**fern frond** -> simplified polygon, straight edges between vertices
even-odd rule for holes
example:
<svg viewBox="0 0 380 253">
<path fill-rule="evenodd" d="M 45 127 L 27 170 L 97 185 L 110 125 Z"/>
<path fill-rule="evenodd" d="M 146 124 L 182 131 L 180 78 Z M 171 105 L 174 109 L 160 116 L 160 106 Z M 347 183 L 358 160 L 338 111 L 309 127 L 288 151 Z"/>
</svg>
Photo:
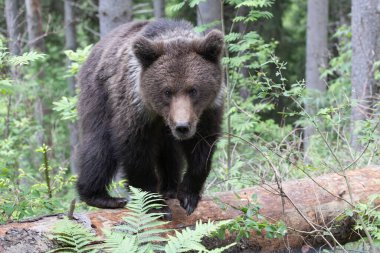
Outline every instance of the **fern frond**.
<svg viewBox="0 0 380 253">
<path fill-rule="evenodd" d="M 128 209 L 132 211 L 140 216 L 143 212 L 144 214 L 153 209 L 159 208 L 164 206 L 161 204 L 159 204 L 159 201 L 162 200 L 159 194 L 153 193 L 143 192 L 142 190 L 132 187 L 130 187 L 131 193 L 132 193 L 131 197 L 131 201 L 128 204 Z"/>
<path fill-rule="evenodd" d="M 128 204 L 127 207 L 130 211 L 127 216 L 123 218 L 126 224 L 113 228 L 116 231 L 106 234 L 106 244 L 108 250 L 116 251 L 120 248 L 122 244 L 125 245 L 124 252 L 134 252 L 134 250 L 138 250 L 138 252 L 152 252 L 152 250 L 162 250 L 162 247 L 156 243 L 168 241 L 163 235 L 169 231 L 168 229 L 163 229 L 159 227 L 169 223 L 165 221 L 159 220 L 164 215 L 161 213 L 149 213 L 153 209 L 165 206 L 159 202 L 162 201 L 160 194 L 144 192 L 141 190 L 136 188 L 130 187 L 131 195 L 131 199 Z"/>
<path fill-rule="evenodd" d="M 58 244 L 61 246 L 48 252 L 66 252 L 85 253 L 96 252 L 100 249 L 100 245 L 93 245 L 93 243 L 99 241 L 95 234 L 90 231 L 79 224 L 69 220 L 65 219 L 56 223 L 52 231 L 53 236 L 52 239 L 58 242 Z"/>
<path fill-rule="evenodd" d="M 106 237 L 104 248 L 106 251 L 116 253 L 126 253 L 124 252 L 138 253 L 138 249 L 137 238 L 136 236 L 123 234 L 119 232 L 116 232 L 104 231 L 104 233 Z"/>
<path fill-rule="evenodd" d="M 197 221 L 194 230 L 187 228 L 179 232 L 177 230 L 175 236 L 169 236 L 169 240 L 165 248 L 165 253 L 170 253 L 185 252 L 191 250 L 195 250 L 201 252 L 209 252 L 201 243 L 201 239 L 206 236 L 217 230 L 221 226 L 228 222 L 224 222 L 216 223 L 209 221 L 206 223 L 202 223 L 199 221 Z M 224 250 L 234 245 L 235 244 L 231 244 L 223 248 Z M 219 250 L 218 248 L 214 250 Z"/>
</svg>

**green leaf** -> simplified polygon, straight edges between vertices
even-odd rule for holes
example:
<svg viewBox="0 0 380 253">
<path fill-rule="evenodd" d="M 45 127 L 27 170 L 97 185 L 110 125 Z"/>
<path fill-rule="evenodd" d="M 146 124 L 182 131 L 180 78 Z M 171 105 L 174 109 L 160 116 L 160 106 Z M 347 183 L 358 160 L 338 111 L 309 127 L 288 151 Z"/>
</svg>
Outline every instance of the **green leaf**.
<svg viewBox="0 0 380 253">
<path fill-rule="evenodd" d="M 187 1 L 181 1 L 183 2 L 179 2 L 178 4 L 172 5 L 169 9 L 171 10 L 169 11 L 175 12 L 180 11 L 178 10 L 182 9 L 186 2 Z"/>
<path fill-rule="evenodd" d="M 9 59 L 9 63 L 13 66 L 19 66 L 26 65 L 38 60 L 44 59 L 47 56 L 44 54 L 33 51 L 30 52 L 27 52 L 20 56 L 11 56 Z"/>
</svg>

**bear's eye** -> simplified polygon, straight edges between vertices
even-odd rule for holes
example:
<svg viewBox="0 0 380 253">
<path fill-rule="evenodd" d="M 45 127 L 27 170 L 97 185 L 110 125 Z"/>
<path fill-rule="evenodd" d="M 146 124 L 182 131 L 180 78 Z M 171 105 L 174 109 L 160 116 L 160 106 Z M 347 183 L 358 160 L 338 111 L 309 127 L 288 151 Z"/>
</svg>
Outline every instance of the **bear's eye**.
<svg viewBox="0 0 380 253">
<path fill-rule="evenodd" d="M 168 90 L 166 90 L 165 89 L 164 94 L 167 98 L 170 98 L 172 95 L 172 91 Z"/>
<path fill-rule="evenodd" d="M 190 96 L 193 97 L 195 97 L 198 93 L 198 91 L 194 88 L 193 88 L 188 91 Z"/>
</svg>

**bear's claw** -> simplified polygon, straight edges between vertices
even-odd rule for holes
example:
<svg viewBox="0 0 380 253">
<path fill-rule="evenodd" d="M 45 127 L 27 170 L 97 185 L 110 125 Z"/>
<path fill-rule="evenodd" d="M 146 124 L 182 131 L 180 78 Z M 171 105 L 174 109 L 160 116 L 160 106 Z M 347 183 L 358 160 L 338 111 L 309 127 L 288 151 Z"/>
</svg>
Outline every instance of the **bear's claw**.
<svg viewBox="0 0 380 253">
<path fill-rule="evenodd" d="M 185 209 L 187 213 L 187 215 L 191 215 L 193 213 L 197 206 L 200 199 L 200 197 L 198 194 L 190 193 L 179 193 L 177 197 L 180 202 L 181 207 Z"/>
</svg>

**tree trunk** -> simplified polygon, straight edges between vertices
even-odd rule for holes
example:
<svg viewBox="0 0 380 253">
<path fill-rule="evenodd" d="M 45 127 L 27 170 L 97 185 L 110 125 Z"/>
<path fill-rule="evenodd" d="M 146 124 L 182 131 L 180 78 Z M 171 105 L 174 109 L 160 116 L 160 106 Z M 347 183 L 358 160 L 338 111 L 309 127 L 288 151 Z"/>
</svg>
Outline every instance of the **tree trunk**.
<svg viewBox="0 0 380 253">
<path fill-rule="evenodd" d="M 362 148 L 359 142 L 359 135 L 357 131 L 360 129 L 360 122 L 369 118 L 373 107 L 373 99 L 375 86 L 374 73 L 374 64 L 378 56 L 376 55 L 378 43 L 377 41 L 380 34 L 380 16 L 378 10 L 379 1 L 375 0 L 352 0 L 352 17 L 351 21 L 352 33 L 352 76 L 351 80 L 352 84 L 352 100 L 351 123 L 351 145 L 354 150 L 358 151 Z"/>
<path fill-rule="evenodd" d="M 45 51 L 44 36 L 44 34 L 42 26 L 42 11 L 41 4 L 40 0 L 25 0 L 26 11 L 27 19 L 28 41 L 28 43 L 31 49 L 43 52 Z"/>
<path fill-rule="evenodd" d="M 112 0 L 114 1 L 106 0 L 99 0 L 99 11 L 100 33 L 101 38 L 116 27 L 132 20 L 132 0 Z"/>
<path fill-rule="evenodd" d="M 64 12 L 65 34 L 65 46 L 66 50 L 77 50 L 76 26 L 75 21 L 75 16 L 74 5 L 77 0 L 64 0 Z M 73 123 L 69 123 L 70 139 L 70 168 L 72 173 L 76 174 L 77 170 L 75 162 L 76 147 L 78 142 L 78 126 L 77 121 Z M 76 93 L 75 88 L 76 90 L 75 78 L 71 76 L 67 78 L 69 92 L 70 96 L 75 96 Z M 67 66 L 71 66 L 71 61 L 67 59 Z"/>
<path fill-rule="evenodd" d="M 222 2 L 219 0 L 206 0 L 208 1 L 200 2 L 197 8 L 197 25 L 203 25 L 211 23 L 215 21 L 221 21 L 221 14 Z M 221 25 L 220 23 L 217 25 L 215 25 L 211 28 L 216 28 L 220 30 L 221 30 Z"/>
<path fill-rule="evenodd" d="M 208 221 L 229 220 L 241 215 L 240 207 L 244 207 L 249 203 L 256 203 L 251 198 L 255 193 L 258 203 L 261 207 L 260 214 L 270 221 L 283 220 L 288 227 L 288 233 L 285 238 L 275 239 L 267 239 L 252 232 L 250 238 L 242 240 L 232 252 L 253 252 L 287 252 L 292 249 L 296 252 L 313 252 L 312 247 L 319 248 L 327 243 L 321 236 L 330 231 L 338 242 L 343 244 L 360 238 L 352 230 L 355 222 L 349 218 L 339 222 L 335 219 L 342 214 L 349 206 L 350 199 L 349 192 L 345 179 L 341 175 L 334 173 L 317 177 L 313 179 L 303 179 L 295 181 L 286 182 L 281 185 L 281 192 L 275 184 L 268 184 L 238 191 L 219 193 L 211 197 L 204 197 L 193 214 L 188 217 L 177 201 L 172 199 L 169 204 L 173 212 L 173 221 L 164 226 L 168 228 L 182 229 L 193 226 L 197 220 Z M 14 223 L 0 226 L 0 252 L 2 246 L 4 251 L 9 252 L 31 252 L 41 252 L 51 248 L 51 243 L 46 238 L 44 232 L 48 233 L 52 227 L 61 218 L 55 216 L 51 217 L 43 217 L 30 222 Z M 365 202 L 369 196 L 380 192 L 380 167 L 372 167 L 347 172 L 347 177 L 355 204 L 359 202 Z M 98 235 L 102 235 L 104 229 L 110 229 L 117 224 L 121 224 L 122 218 L 128 214 L 127 208 L 119 210 L 102 210 L 75 215 L 84 226 L 95 230 Z M 207 245 L 214 247 L 231 242 L 235 237 L 231 234 L 227 240 L 222 241 L 214 239 L 206 241 Z M 221 207 L 220 202 L 227 204 L 227 210 Z M 331 237 L 325 236 L 326 241 L 331 242 Z M 33 246 L 29 243 L 33 240 Z"/>
<path fill-rule="evenodd" d="M 165 17 L 165 0 L 153 0 L 154 13 L 154 17 L 157 18 L 161 18 Z"/>
<path fill-rule="evenodd" d="M 316 113 L 317 105 L 315 101 L 326 92 L 326 80 L 321 79 L 320 68 L 327 66 L 328 48 L 327 38 L 328 32 L 328 0 L 308 0 L 307 13 L 307 31 L 306 54 L 306 87 L 309 99 L 305 101 L 305 108 L 308 114 L 312 116 Z M 307 152 L 310 144 L 310 140 L 315 130 L 313 126 L 306 126 L 304 133 L 304 140 L 305 160 L 308 160 Z"/>
<path fill-rule="evenodd" d="M 44 35 L 42 23 L 42 9 L 40 0 L 25 0 L 26 11 L 26 15 L 28 38 L 28 44 L 31 50 L 41 52 L 45 51 Z M 47 142 L 47 146 L 51 144 L 51 138 L 46 138 L 44 132 L 49 133 L 48 127 L 44 126 L 44 115 L 47 110 L 43 103 L 43 97 L 42 95 L 44 88 L 42 81 L 44 74 L 44 70 L 39 70 L 38 76 L 39 82 L 39 89 L 34 106 L 35 119 L 38 124 L 43 129 L 36 133 L 37 144 L 40 146 Z M 40 160 L 37 156 L 34 162 L 36 167 L 40 165 Z"/>
<path fill-rule="evenodd" d="M 21 55 L 21 36 L 19 24 L 19 20 L 18 19 L 20 15 L 19 10 L 19 0 L 5 0 L 5 6 L 4 15 L 6 19 L 8 39 L 9 43 L 9 51 L 11 55 Z M 12 106 L 12 95 L 7 93 L 8 105 L 7 103 L 5 122 L 4 137 L 7 138 L 10 133 L 10 121 Z M 17 82 L 20 78 L 20 74 L 15 67 L 11 67 L 10 69 L 12 76 L 12 80 Z"/>
<path fill-rule="evenodd" d="M 16 0 L 5 0 L 5 12 L 4 14 L 6 18 L 7 28 L 9 43 L 9 50 L 12 55 L 20 55 L 21 51 L 20 38 L 20 31 L 19 24 L 18 20 L 20 15 L 18 6 L 20 1 Z"/>
</svg>

